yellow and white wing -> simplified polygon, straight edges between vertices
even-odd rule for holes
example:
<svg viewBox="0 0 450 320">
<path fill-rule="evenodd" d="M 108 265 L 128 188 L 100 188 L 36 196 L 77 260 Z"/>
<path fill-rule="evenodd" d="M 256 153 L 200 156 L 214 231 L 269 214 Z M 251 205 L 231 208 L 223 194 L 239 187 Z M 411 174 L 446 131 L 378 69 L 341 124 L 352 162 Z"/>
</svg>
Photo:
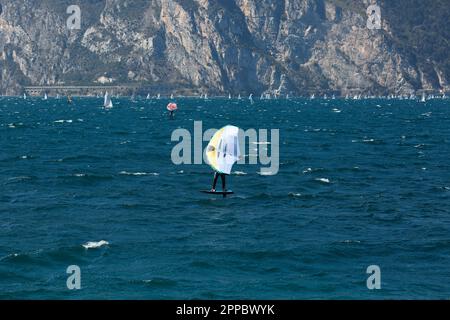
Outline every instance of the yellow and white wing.
<svg viewBox="0 0 450 320">
<path fill-rule="evenodd" d="M 208 161 L 211 167 L 217 172 L 226 174 L 230 174 L 233 166 L 239 159 L 240 155 L 238 133 L 239 135 L 239 128 L 232 126 L 226 126 L 218 131 L 213 137 L 209 143 L 207 149 L 206 153 Z"/>
</svg>

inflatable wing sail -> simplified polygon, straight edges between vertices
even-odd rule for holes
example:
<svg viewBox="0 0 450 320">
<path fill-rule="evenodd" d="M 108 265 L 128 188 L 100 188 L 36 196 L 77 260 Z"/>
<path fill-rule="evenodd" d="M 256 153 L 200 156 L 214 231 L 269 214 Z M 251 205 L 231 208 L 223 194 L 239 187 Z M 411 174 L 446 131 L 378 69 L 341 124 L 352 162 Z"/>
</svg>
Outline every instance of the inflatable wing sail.
<svg viewBox="0 0 450 320">
<path fill-rule="evenodd" d="M 207 159 L 211 167 L 216 171 L 220 173 L 226 174 L 230 174 L 233 166 L 239 159 L 240 155 L 238 133 L 239 135 L 239 128 L 232 126 L 226 126 L 218 131 L 213 137 L 208 145 L 206 153 Z"/>
</svg>

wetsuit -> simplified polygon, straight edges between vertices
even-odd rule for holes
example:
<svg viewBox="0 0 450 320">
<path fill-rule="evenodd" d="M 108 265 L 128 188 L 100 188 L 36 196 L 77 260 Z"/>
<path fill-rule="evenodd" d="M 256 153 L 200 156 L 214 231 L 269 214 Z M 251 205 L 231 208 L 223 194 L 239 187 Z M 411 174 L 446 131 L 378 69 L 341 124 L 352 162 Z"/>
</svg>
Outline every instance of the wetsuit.
<svg viewBox="0 0 450 320">
<path fill-rule="evenodd" d="M 225 174 L 216 172 L 214 176 L 214 178 L 212 190 L 216 190 L 216 187 L 219 176 L 221 177 L 222 183 L 222 189 L 224 193 L 226 190 L 226 176 Z"/>
</svg>

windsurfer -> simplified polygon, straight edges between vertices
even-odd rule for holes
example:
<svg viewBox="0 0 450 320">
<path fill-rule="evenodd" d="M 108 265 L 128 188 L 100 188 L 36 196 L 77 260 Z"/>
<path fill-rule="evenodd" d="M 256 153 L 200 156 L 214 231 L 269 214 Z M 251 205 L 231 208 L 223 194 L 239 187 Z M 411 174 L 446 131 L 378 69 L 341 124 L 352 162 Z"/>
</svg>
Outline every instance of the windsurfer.
<svg viewBox="0 0 450 320">
<path fill-rule="evenodd" d="M 177 104 L 175 103 L 170 103 L 167 105 L 167 109 L 169 112 L 169 117 L 170 119 L 174 119 L 174 114 L 177 109 Z"/>
</svg>

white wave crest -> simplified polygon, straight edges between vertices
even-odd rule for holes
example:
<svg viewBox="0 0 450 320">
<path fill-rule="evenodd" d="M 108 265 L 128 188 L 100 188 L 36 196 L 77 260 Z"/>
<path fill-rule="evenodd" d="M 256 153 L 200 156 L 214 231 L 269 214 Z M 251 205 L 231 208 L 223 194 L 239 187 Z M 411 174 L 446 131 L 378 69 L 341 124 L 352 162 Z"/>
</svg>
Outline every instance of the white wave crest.
<svg viewBox="0 0 450 320">
<path fill-rule="evenodd" d="M 123 175 L 140 176 L 159 176 L 159 173 L 154 173 L 138 172 L 131 172 L 123 171 L 118 174 Z"/>
<path fill-rule="evenodd" d="M 82 245 L 85 249 L 90 249 L 99 248 L 103 246 L 109 245 L 109 242 L 108 242 L 104 240 L 100 240 L 102 241 L 94 242 L 88 242 Z"/>
</svg>

